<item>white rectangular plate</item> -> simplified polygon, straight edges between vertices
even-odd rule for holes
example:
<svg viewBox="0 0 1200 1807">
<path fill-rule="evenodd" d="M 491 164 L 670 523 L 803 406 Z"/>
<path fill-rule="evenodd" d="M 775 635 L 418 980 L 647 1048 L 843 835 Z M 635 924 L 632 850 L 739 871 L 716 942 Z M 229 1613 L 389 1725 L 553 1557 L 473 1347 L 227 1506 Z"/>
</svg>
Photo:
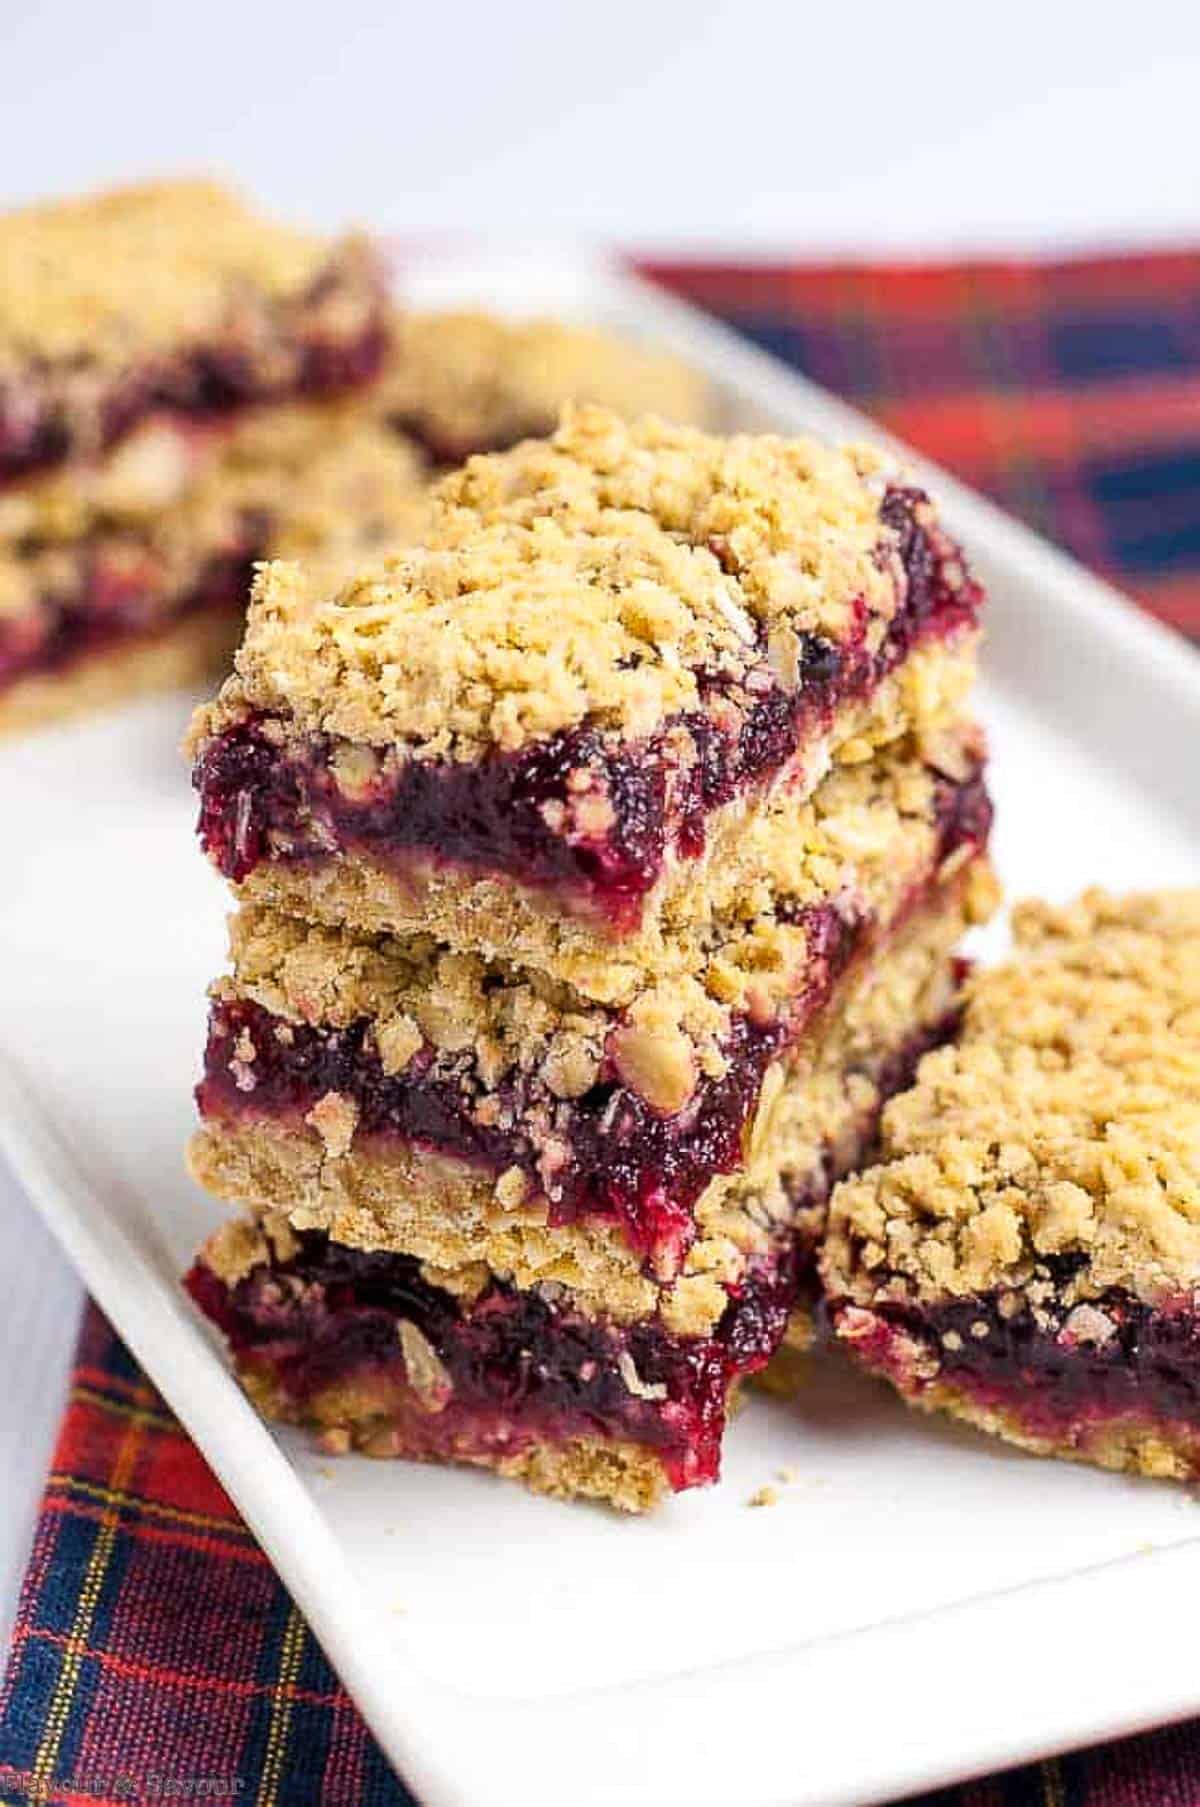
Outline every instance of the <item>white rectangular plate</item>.
<svg viewBox="0 0 1200 1807">
<path fill-rule="evenodd" d="M 246 1404 L 176 1279 L 218 1216 L 181 1169 L 203 1036 L 205 985 L 222 964 L 224 893 L 192 842 L 193 803 L 177 750 L 187 705 L 177 698 L 3 748 L 0 796 L 8 853 L 0 896 L 1 1040 L 17 1071 L 0 1085 L 0 1144 L 93 1292 L 192 1433 L 267 1550 L 400 1773 L 431 1807 L 559 1807 L 559 1803 L 847 1803 L 873 1800 L 1200 1709 L 1190 1624 L 1178 1605 L 1200 1586 L 1197 1506 L 1187 1491 L 1041 1462 L 909 1414 L 883 1390 L 830 1364 L 795 1408 L 754 1400 L 731 1429 L 722 1486 L 673 1501 L 645 1523 L 533 1498 L 488 1476 L 347 1459 L 330 1470 L 292 1436 L 268 1433 Z M 1200 661 L 1063 558 L 937 473 L 925 473 L 992 589 L 985 714 L 993 732 L 998 864 L 1012 894 L 1197 882 L 1200 838 Z M 713 374 L 731 422 L 871 437 L 860 418 L 713 324 L 604 267 L 530 258 L 485 267 L 447 264 L 407 274 L 420 298 L 576 314 L 667 342 Z M 797 1471 L 774 1510 L 747 1510 L 747 1498 L 784 1468 Z"/>
</svg>

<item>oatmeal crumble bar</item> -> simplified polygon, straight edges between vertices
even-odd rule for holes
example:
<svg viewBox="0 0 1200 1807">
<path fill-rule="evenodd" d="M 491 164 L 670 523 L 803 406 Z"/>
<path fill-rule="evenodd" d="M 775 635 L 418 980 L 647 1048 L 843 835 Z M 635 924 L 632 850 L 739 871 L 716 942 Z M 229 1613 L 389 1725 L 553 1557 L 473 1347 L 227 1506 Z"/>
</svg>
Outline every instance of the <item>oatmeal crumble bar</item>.
<svg viewBox="0 0 1200 1807">
<path fill-rule="evenodd" d="M 410 313 L 394 321 L 388 359 L 375 394 L 380 415 L 419 445 L 434 467 L 453 467 L 476 453 L 509 449 L 523 439 L 552 434 L 562 406 L 569 402 L 600 403 L 629 420 L 649 413 L 679 423 L 703 425 L 711 409 L 706 380 L 675 358 L 605 332 L 549 320 L 512 321 L 480 312 Z"/>
<path fill-rule="evenodd" d="M 1093 890 L 1065 909 L 1030 903 L 1015 911 L 1016 959 L 971 979 L 959 1038 L 923 1062 L 916 1086 L 887 1107 L 880 1164 L 837 1188 L 821 1266 L 835 1330 L 846 1346 L 923 1409 L 944 1410 L 1033 1450 L 1156 1475 L 1200 1478 L 1200 889 L 1115 898 Z"/>
<path fill-rule="evenodd" d="M 214 183 L 184 181 L 119 190 L 0 215 L 0 483 L 74 458 L 95 456 L 161 408 L 203 419 L 247 403 L 317 396 L 356 386 L 376 375 L 383 361 L 388 329 L 382 268 L 366 243 L 353 237 L 331 244 L 263 220 Z"/>
<path fill-rule="evenodd" d="M 361 929 L 428 930 L 450 945 L 534 963 L 576 985 L 603 987 L 607 970 L 642 935 L 641 959 L 672 938 L 672 916 L 697 907 L 713 866 L 735 857 L 747 827 L 775 793 L 809 793 L 833 762 L 854 763 L 916 726 L 932 735 L 959 711 L 972 678 L 978 591 L 924 496 L 883 472 L 872 456 L 764 437 L 720 439 L 651 419 L 629 427 L 608 410 L 570 410 L 553 439 L 472 461 L 435 487 L 423 541 L 332 591 L 295 566 L 273 565 L 260 574 L 234 676 L 192 728 L 203 839 L 212 860 L 252 898 Z"/>
<path fill-rule="evenodd" d="M 211 677 L 232 654 L 255 561 L 277 552 L 300 552 L 329 569 L 404 537 L 420 512 L 421 467 L 407 450 L 348 403 L 321 402 L 245 411 L 221 423 L 199 426 L 162 413 L 146 418 L 103 458 L 50 471 L 0 491 L 0 732 L 43 722 L 141 690 Z"/>
<path fill-rule="evenodd" d="M 739 1381 L 761 1369 L 781 1340 L 798 1289 L 807 1283 L 829 1186 L 869 1148 L 885 1096 L 905 1082 L 921 1053 L 949 1032 L 957 1002 L 957 964 L 951 951 L 965 920 L 960 880 L 938 912 L 927 912 L 863 971 L 787 1073 L 775 1066 L 750 1125 L 738 1170 L 711 1182 L 696 1208 L 697 1234 L 680 1275 L 667 1285 L 604 1223 L 553 1226 L 544 1202 L 471 1203 L 462 1184 L 440 1197 L 431 1163 L 408 1191 L 387 1153 L 356 1153 L 357 1115 L 345 1096 L 326 1094 L 307 1141 L 286 1127 L 248 1117 L 199 1140 L 197 1174 L 211 1191 L 255 1205 L 216 1234 L 188 1278 L 193 1296 L 230 1342 L 239 1376 L 266 1415 L 309 1424 L 335 1449 L 483 1464 L 544 1491 L 601 1498 L 625 1510 L 642 1510 L 665 1493 L 716 1479 L 727 1409 Z M 259 1064 L 262 1024 L 241 1037 L 242 1072 Z"/>
<path fill-rule="evenodd" d="M 724 439 L 590 405 L 568 410 L 552 438 L 473 458 L 416 504 L 399 549 L 339 580 L 308 557 L 262 569 L 234 674 L 191 731 L 204 846 L 238 893 L 229 972 L 214 985 L 192 1174 L 240 1212 L 202 1251 L 187 1280 L 262 1412 L 314 1428 L 328 1450 L 481 1464 L 546 1491 L 603 1499 L 628 1511 L 717 1477 L 726 1416 L 740 1383 L 763 1370 L 814 1292 L 830 1190 L 874 1150 L 883 1106 L 958 1022 L 962 933 L 994 904 L 982 736 L 967 715 L 980 595 L 925 497 L 867 455 L 768 438 Z"/>
</svg>

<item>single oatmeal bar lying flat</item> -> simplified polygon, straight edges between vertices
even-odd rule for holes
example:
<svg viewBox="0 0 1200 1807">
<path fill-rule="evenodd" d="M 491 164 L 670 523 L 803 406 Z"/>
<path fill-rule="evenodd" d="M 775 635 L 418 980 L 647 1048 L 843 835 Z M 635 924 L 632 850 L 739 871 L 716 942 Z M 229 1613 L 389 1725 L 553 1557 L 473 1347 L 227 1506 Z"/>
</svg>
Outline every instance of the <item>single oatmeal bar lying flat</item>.
<svg viewBox="0 0 1200 1807">
<path fill-rule="evenodd" d="M 357 404 L 339 399 L 244 410 L 201 424 L 161 412 L 142 421 L 102 458 L 48 470 L 0 492 L 0 732 L 25 728 L 165 684 L 209 680 L 228 663 L 237 640 L 255 561 L 274 554 L 300 555 L 333 567 L 339 558 L 354 561 L 400 538 L 420 512 L 421 465 L 403 444 L 367 418 Z"/>
<path fill-rule="evenodd" d="M 965 927 L 991 903 L 983 855 L 991 818 L 972 730 L 964 729 L 954 778 L 899 750 L 832 774 L 804 806 L 780 804 L 756 825 L 764 877 L 728 892 L 707 933 L 679 947 L 688 964 L 668 979 L 648 981 L 621 1007 L 599 1003 L 538 972 L 451 951 L 427 938 L 359 937 L 248 905 L 232 919 L 233 972 L 214 988 L 194 1169 L 205 1186 L 230 1200 L 269 1206 L 346 1240 L 402 1247 L 444 1267 L 477 1258 L 525 1283 L 564 1276 L 611 1312 L 656 1306 L 680 1322 L 718 1313 L 741 1256 L 727 1245 L 725 1194 L 754 1142 L 754 1124 L 788 1074 L 809 1064 L 814 1043 L 838 1031 L 840 1015 L 910 931 L 940 975 Z M 882 1035 L 888 1060 L 910 1032 L 903 1019 Z M 923 1021 L 917 992 L 905 1004 L 915 1023 Z"/>
<path fill-rule="evenodd" d="M 277 1013 L 259 1007 L 241 1019 L 237 1064 L 249 1113 L 259 1087 L 270 1095 L 260 1116 L 230 1114 L 198 1153 L 197 1172 L 207 1185 L 256 1207 L 223 1227 L 201 1253 L 186 1283 L 196 1301 L 227 1337 L 241 1382 L 266 1415 L 314 1426 L 328 1450 L 480 1464 L 552 1493 L 600 1498 L 629 1511 L 717 1477 L 727 1412 L 741 1379 L 760 1371 L 778 1345 L 799 1289 L 805 1287 L 830 1185 L 868 1153 L 885 1097 L 907 1082 L 921 1054 L 953 1029 L 958 969 L 952 950 L 965 922 L 960 880 L 841 988 L 839 1008 L 811 1025 L 804 1058 L 772 1067 L 732 1172 L 718 1175 L 697 1208 L 698 1233 L 678 1279 L 663 1281 L 600 1219 L 552 1224 L 547 1208 L 514 1192 L 493 1207 L 438 1193 L 436 1164 L 425 1163 L 428 1211 L 406 1182 L 379 1116 L 391 1101 L 403 1117 L 405 1093 L 377 1071 L 373 1099 L 363 1089 L 362 1036 L 352 1030 L 325 1050 L 325 1064 L 289 1068 L 296 1110 L 335 1076 L 356 1090 L 321 1094 L 309 1113 L 314 1150 L 303 1145 L 303 1119 L 282 1114 L 287 1057 L 313 1037 L 303 1017 L 279 993 L 318 1005 L 328 949 L 294 934 L 268 989 Z M 469 1092 L 446 1113 L 454 1060 L 430 1045 L 422 1055 L 428 1124 L 445 1137 L 452 1116 L 466 1129 Z M 566 1080 L 573 1056 L 567 1037 L 556 1051 L 531 995 L 530 1094 L 556 1054 Z M 463 997 L 435 981 L 426 1026 L 444 1042 Z M 211 1046 L 206 1104 L 228 1110 L 224 1044 Z M 378 953 L 347 977 L 347 1005 L 356 986 L 383 977 Z M 266 963 L 271 924 L 242 925 Z M 349 1100 L 356 1095 L 375 1133 L 361 1138 Z M 519 1098 L 522 1079 L 511 1074 L 494 1096 Z M 590 1091 L 622 1096 L 616 1079 L 599 1076 Z M 406 1093 L 410 1117 L 423 1097 L 418 1073 Z M 497 1022 L 496 1055 L 503 1060 L 503 1022 Z M 470 1078 L 474 1048 L 458 1064 Z M 250 987 L 246 949 L 239 983 Z"/>
<path fill-rule="evenodd" d="M 1200 889 L 1116 898 L 1094 890 L 1065 910 L 1031 903 L 1015 911 L 1016 959 L 970 980 L 961 1032 L 954 1043 L 925 1058 L 915 1088 L 894 1100 L 885 1113 L 880 1164 L 838 1187 L 821 1262 L 832 1322 L 843 1343 L 923 1410 L 944 1410 L 1034 1451 L 1160 1476 L 1200 1478 Z"/>
<path fill-rule="evenodd" d="M 775 794 L 804 799 L 834 762 L 857 762 L 914 727 L 932 737 L 959 711 L 973 675 L 979 593 L 924 495 L 887 474 L 872 455 L 771 438 L 717 438 L 649 418 L 631 427 L 603 408 L 569 411 L 555 437 L 472 461 L 435 487 L 424 541 L 333 591 L 293 566 L 270 566 L 260 575 L 234 677 L 192 726 L 202 837 L 212 860 L 249 898 L 358 930 L 427 931 L 453 947 L 534 964 L 600 999 L 622 995 L 635 968 L 662 966 L 683 927 L 705 916 L 714 874 L 745 858 L 747 827 Z"/>
<path fill-rule="evenodd" d="M 322 395 L 359 385 L 378 373 L 388 338 L 382 266 L 364 242 L 353 237 L 331 244 L 261 219 L 223 188 L 199 181 L 131 188 L 0 215 L 0 483 L 70 459 L 96 457 L 151 413 L 165 409 L 202 419 L 244 404 Z"/>
<path fill-rule="evenodd" d="M 382 418 L 418 445 L 433 467 L 449 468 L 478 453 L 509 449 L 523 439 L 552 434 L 563 406 L 569 402 L 602 404 L 629 420 L 650 413 L 675 422 L 704 425 L 712 408 L 706 380 L 674 357 L 605 332 L 548 319 L 510 320 L 479 312 L 409 313 L 393 322 L 390 351 L 372 401 Z"/>
</svg>

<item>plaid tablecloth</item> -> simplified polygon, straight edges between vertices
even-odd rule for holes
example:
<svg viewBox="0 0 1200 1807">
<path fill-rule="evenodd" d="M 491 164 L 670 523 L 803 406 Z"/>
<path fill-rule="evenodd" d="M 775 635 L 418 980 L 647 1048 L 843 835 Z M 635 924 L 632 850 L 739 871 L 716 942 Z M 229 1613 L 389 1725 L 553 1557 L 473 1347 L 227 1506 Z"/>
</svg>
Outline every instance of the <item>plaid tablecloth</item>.
<svg viewBox="0 0 1200 1807">
<path fill-rule="evenodd" d="M 89 1308 L 30 1561 L 0 1707 L 0 1800 L 80 1807 L 193 1799 L 269 1807 L 399 1807 L 413 1798 L 391 1772 L 297 1611 L 203 1461 L 95 1308 Z M 652 272 L 865 409 L 1128 590 L 1181 631 L 1200 637 L 1200 253 L 1058 263 L 762 269 L 660 266 Z M 1200 1807 L 1200 1721 L 926 1796 L 923 1807 Z"/>
</svg>

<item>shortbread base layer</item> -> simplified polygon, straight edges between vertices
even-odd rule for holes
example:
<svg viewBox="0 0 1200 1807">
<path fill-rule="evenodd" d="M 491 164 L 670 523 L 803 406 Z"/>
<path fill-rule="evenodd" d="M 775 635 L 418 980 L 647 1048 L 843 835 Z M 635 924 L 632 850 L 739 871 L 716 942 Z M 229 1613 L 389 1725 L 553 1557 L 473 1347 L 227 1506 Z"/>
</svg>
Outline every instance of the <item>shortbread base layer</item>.
<svg viewBox="0 0 1200 1807">
<path fill-rule="evenodd" d="M 954 1389 L 934 1386 L 907 1401 L 921 1411 L 947 1415 L 1037 1456 L 1057 1458 L 1151 1478 L 1195 1482 L 1200 1479 L 1200 1423 L 1162 1421 L 1136 1413 L 1067 1423 L 1052 1435 L 1040 1432 L 1025 1423 L 1019 1404 L 1008 1409 L 978 1401 Z"/>
<path fill-rule="evenodd" d="M 327 1455 L 357 1453 L 377 1459 L 397 1459 L 477 1467 L 525 1485 L 532 1492 L 561 1499 L 598 1501 L 630 1515 L 648 1512 L 673 1490 L 663 1458 L 637 1443 L 582 1436 L 562 1443 L 532 1441 L 521 1447 L 506 1447 L 501 1440 L 474 1439 L 467 1433 L 438 1442 L 431 1439 L 421 1419 L 395 1410 L 394 1401 L 382 1392 L 352 1403 L 333 1395 L 322 1402 L 305 1418 L 280 1388 L 250 1363 L 237 1365 L 237 1377 L 260 1414 L 275 1422 L 308 1424 Z"/>
<path fill-rule="evenodd" d="M 0 735 L 16 734 L 114 707 L 136 696 L 192 687 L 213 678 L 228 666 L 244 622 L 240 609 L 200 611 L 157 632 L 114 643 L 60 671 L 42 671 L 20 679 L 0 692 Z"/>
</svg>

